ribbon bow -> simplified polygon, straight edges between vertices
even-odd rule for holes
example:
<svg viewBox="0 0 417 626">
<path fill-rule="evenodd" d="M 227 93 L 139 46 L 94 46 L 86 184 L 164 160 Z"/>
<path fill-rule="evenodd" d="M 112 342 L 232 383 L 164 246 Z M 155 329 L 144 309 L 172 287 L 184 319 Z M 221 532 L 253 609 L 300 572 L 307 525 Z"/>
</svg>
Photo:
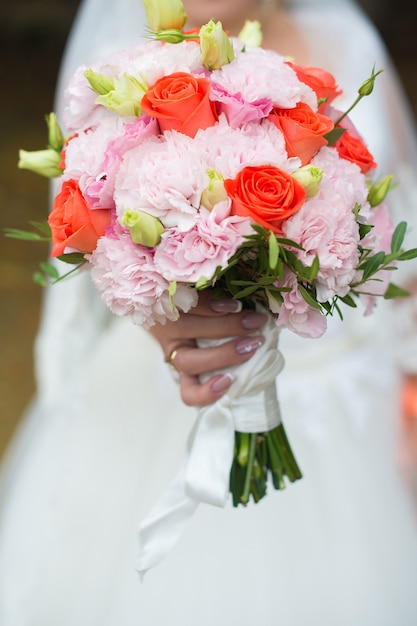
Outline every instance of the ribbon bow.
<svg viewBox="0 0 417 626">
<path fill-rule="evenodd" d="M 280 424 L 280 414 L 275 385 L 275 378 L 283 368 L 284 360 L 277 348 L 279 332 L 271 316 L 264 330 L 265 342 L 250 360 L 237 366 L 237 377 L 226 394 L 215 403 L 201 409 L 190 435 L 184 460 L 177 474 L 162 496 L 140 525 L 139 532 L 140 547 L 138 569 L 142 579 L 145 572 L 162 560 L 177 541 L 185 524 L 201 502 L 223 507 L 228 499 L 230 470 L 233 460 L 235 431 L 248 433 L 265 432 Z M 205 345 L 214 345 L 211 341 Z"/>
</svg>

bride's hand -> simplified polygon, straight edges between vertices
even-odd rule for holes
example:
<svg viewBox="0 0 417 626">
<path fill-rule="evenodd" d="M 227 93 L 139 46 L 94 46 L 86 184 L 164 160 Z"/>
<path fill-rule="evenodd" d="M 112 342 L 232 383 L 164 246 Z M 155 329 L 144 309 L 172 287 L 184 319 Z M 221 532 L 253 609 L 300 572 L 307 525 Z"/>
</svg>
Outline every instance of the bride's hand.
<svg viewBox="0 0 417 626">
<path fill-rule="evenodd" d="M 188 314 L 182 314 L 176 322 L 168 322 L 164 325 L 158 324 L 150 328 L 150 333 L 159 341 L 167 362 L 171 363 L 179 373 L 179 378 L 181 397 L 185 404 L 195 406 L 205 406 L 214 402 L 225 393 L 234 380 L 233 375 L 227 372 L 228 368 L 248 360 L 265 341 L 260 331 L 267 320 L 267 315 L 247 310 L 241 311 L 239 302 L 229 299 L 216 300 L 211 298 L 211 293 L 207 292 L 200 292 L 198 305 Z M 204 338 L 211 339 L 234 338 L 217 347 L 197 348 L 196 338 Z M 200 382 L 199 375 L 208 375 L 216 369 L 226 369 L 226 373 L 211 376 L 205 383 Z"/>
</svg>

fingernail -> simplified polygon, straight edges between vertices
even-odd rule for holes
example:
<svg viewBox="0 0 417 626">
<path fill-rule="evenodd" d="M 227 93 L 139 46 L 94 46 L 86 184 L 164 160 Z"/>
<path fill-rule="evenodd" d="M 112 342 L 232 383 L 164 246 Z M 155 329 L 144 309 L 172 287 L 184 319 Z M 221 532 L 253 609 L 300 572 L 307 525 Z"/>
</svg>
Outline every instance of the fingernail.
<svg viewBox="0 0 417 626">
<path fill-rule="evenodd" d="M 220 377 L 215 378 L 211 384 L 210 388 L 214 393 L 218 393 L 222 392 L 226 390 L 230 387 L 234 380 L 234 375 L 228 373 L 218 376 Z"/>
<path fill-rule="evenodd" d="M 239 340 L 236 344 L 235 348 L 237 353 L 241 355 L 248 354 L 255 351 L 263 345 L 264 341 L 264 337 L 246 337 Z"/>
<path fill-rule="evenodd" d="M 211 309 L 216 312 L 225 313 L 236 313 L 242 311 L 242 305 L 241 301 L 237 300 L 229 299 L 223 298 L 225 299 L 216 299 L 210 300 L 209 304 Z"/>
<path fill-rule="evenodd" d="M 252 312 L 248 312 L 242 317 L 241 322 L 242 327 L 247 330 L 252 330 L 257 329 L 261 327 L 265 324 L 267 320 L 267 316 L 261 313 Z"/>
</svg>

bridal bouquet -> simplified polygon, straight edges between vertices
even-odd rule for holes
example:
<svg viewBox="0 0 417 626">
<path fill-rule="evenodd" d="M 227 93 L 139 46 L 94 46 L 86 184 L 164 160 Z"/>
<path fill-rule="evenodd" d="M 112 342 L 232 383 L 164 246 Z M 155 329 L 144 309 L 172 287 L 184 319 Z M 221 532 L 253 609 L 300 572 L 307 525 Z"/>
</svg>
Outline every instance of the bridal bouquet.
<svg viewBox="0 0 417 626">
<path fill-rule="evenodd" d="M 320 68 L 302 67 L 275 53 L 250 44 L 245 29 L 240 38 L 230 39 L 214 20 L 192 34 L 181 31 L 185 19 L 180 10 L 168 31 L 155 26 L 152 41 L 128 49 L 88 68 L 80 66 L 68 85 L 63 121 L 69 134 L 64 140 L 54 113 L 48 117 L 49 149 L 34 153 L 21 152 L 20 166 L 61 179 L 48 222 L 52 237 L 52 256 L 88 270 L 103 300 L 115 315 L 130 315 L 134 323 L 147 327 L 177 318 L 197 303 L 199 290 L 212 288 L 214 296 L 236 298 L 246 307 L 265 309 L 271 316 L 266 343 L 250 361 L 242 365 L 229 393 L 212 407 L 203 410 L 189 446 L 181 490 L 194 499 L 223 505 L 230 487 L 234 505 L 247 503 L 251 495 L 256 502 L 265 495 L 269 475 L 278 490 L 301 476 L 281 423 L 274 384 L 283 363 L 277 348 L 278 332 L 285 328 L 305 337 L 320 337 L 326 330 L 326 316 L 340 311 L 340 302 L 352 307 L 361 299 L 369 314 L 377 296 L 392 297 L 405 294 L 387 279 L 396 263 L 416 256 L 416 251 L 403 251 L 404 222 L 394 228 L 384 201 L 391 184 L 391 176 L 372 183 L 371 174 L 377 165 L 349 118 L 333 106 L 334 99 L 341 93 L 333 76 Z M 56 265 L 44 263 L 38 281 L 59 281 Z M 359 89 L 357 102 L 373 90 L 376 72 Z"/>
</svg>

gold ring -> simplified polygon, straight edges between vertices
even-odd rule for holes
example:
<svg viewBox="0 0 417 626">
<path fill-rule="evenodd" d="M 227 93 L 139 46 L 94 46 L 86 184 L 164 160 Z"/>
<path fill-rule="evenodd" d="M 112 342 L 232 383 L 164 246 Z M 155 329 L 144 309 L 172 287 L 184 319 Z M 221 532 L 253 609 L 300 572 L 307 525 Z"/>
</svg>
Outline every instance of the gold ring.
<svg viewBox="0 0 417 626">
<path fill-rule="evenodd" d="M 179 347 L 172 349 L 168 356 L 166 356 L 164 360 L 167 363 L 175 370 L 179 373 L 179 371 L 175 365 L 175 359 L 178 353 Z"/>
</svg>

